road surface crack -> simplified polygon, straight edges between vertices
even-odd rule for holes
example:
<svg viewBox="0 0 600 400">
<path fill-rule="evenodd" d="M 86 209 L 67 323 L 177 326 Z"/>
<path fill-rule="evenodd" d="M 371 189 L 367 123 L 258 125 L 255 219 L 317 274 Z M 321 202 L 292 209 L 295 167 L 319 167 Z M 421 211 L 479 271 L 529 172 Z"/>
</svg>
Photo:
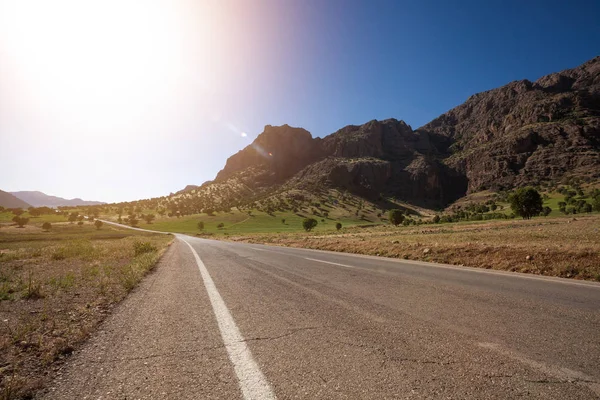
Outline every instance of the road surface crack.
<svg viewBox="0 0 600 400">
<path fill-rule="evenodd" d="M 245 339 L 239 342 L 257 341 L 268 340 L 275 340 L 290 336 L 302 331 L 320 329 L 329 327 L 327 326 L 316 326 L 314 327 L 304 327 L 298 328 L 291 330 L 287 333 L 276 336 L 258 337 L 254 337 Z"/>
</svg>

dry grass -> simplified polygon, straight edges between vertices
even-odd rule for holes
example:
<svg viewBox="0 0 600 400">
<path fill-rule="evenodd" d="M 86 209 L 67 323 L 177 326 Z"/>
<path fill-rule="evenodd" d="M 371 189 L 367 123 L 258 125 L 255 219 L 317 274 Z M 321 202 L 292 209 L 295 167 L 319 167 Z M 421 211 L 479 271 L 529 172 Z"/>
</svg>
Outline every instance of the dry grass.
<svg viewBox="0 0 600 400">
<path fill-rule="evenodd" d="M 397 228 L 391 227 L 360 228 L 344 229 L 340 233 L 292 234 L 262 234 L 231 237 L 231 240 L 355 253 L 494 269 L 524 272 L 543 275 L 600 281 L 600 215 L 591 215 L 572 218 L 537 218 L 528 221 L 516 220 L 503 220 L 463 223 L 413 226 Z"/>
<path fill-rule="evenodd" d="M 21 229 L 14 227 L 0 229 L 0 399 L 17 399 L 30 397 L 47 382 L 54 365 L 73 351 L 80 342 L 86 338 L 111 310 L 154 266 L 173 238 L 169 236 L 148 234 L 106 226 L 98 231 L 90 224 L 80 227 L 68 224 L 53 224 L 52 232 L 46 233 L 34 225 Z"/>
</svg>

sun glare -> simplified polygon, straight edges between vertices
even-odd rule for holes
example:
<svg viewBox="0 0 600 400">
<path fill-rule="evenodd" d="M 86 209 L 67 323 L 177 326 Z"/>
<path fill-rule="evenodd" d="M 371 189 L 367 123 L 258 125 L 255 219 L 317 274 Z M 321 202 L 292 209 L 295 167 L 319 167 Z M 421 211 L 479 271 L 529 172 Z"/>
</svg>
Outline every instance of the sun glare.
<svg viewBox="0 0 600 400">
<path fill-rule="evenodd" d="M 183 73 L 183 39 L 176 8 L 170 7 L 168 2 L 150 1 L 12 1 L 0 0 L 0 11 L 8 18 L 0 16 L 0 39 L 7 54 L 1 54 L 13 72 L 11 78 L 20 82 L 8 82 L 8 88 L 18 88 L 13 96 L 25 104 L 46 108 L 43 112 L 69 121 L 86 125 L 94 125 L 99 135 L 105 136 L 117 131 L 114 127 L 132 125 L 150 110 L 160 105 L 163 98 L 173 95 L 174 83 Z"/>
</svg>

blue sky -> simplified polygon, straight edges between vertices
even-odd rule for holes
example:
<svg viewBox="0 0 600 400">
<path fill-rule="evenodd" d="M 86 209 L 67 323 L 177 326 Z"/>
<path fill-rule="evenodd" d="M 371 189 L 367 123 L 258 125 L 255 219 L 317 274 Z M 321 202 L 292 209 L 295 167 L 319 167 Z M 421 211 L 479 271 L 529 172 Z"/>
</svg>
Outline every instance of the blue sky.
<svg viewBox="0 0 600 400">
<path fill-rule="evenodd" d="M 340 0 L 174 1 L 107 1 L 91 6 L 72 0 L 56 0 L 49 9 L 42 1 L 0 0 L 0 136 L 2 147 L 0 190 L 40 190 L 53 195 L 108 201 L 132 200 L 158 196 L 213 179 L 228 157 L 249 144 L 267 124 L 301 126 L 316 136 L 324 136 L 346 125 L 391 117 L 404 120 L 415 129 L 466 100 L 470 95 L 520 79 L 535 80 L 543 75 L 576 66 L 600 54 L 600 3 L 596 1 L 344 1 Z"/>
</svg>

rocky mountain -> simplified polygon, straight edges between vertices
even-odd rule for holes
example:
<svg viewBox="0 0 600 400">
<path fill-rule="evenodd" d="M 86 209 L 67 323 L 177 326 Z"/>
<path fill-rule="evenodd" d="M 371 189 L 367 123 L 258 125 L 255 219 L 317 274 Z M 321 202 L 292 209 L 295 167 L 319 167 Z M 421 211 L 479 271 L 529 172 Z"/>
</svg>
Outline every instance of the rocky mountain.
<svg viewBox="0 0 600 400">
<path fill-rule="evenodd" d="M 308 190 L 323 187 L 335 188 L 369 198 L 392 196 L 413 204 L 430 207 L 443 206 L 467 194 L 486 189 L 501 190 L 531 184 L 556 183 L 564 178 L 574 177 L 593 182 L 600 181 L 600 56 L 576 68 L 549 75 L 532 82 L 525 80 L 513 82 L 499 88 L 471 96 L 467 101 L 416 130 L 399 120 L 371 121 L 359 126 L 347 126 L 323 138 L 313 138 L 309 132 L 301 128 L 267 126 L 252 144 L 231 157 L 214 180 L 192 190 L 199 196 L 210 196 L 211 191 L 221 193 L 220 198 L 226 198 L 228 190 L 238 201 L 248 196 L 267 195 L 273 191 Z"/>
<path fill-rule="evenodd" d="M 31 205 L 24 201 L 16 197 L 10 193 L 0 190 L 0 206 L 6 208 L 27 208 L 31 206 Z"/>
<path fill-rule="evenodd" d="M 83 206 L 100 205 L 106 203 L 94 201 L 86 201 L 79 198 L 69 199 L 48 195 L 39 191 L 20 191 L 16 192 L 11 192 L 12 195 L 26 202 L 35 207 L 40 207 L 44 206 L 48 207 L 71 206 Z"/>
<path fill-rule="evenodd" d="M 513 82 L 503 87 L 471 96 L 465 103 L 440 116 L 416 131 L 430 134 L 445 164 L 458 171 L 468 179 L 468 192 L 474 192 L 484 189 L 506 189 L 518 186 L 559 180 L 566 176 L 574 176 L 596 181 L 600 176 L 600 58 L 597 57 L 576 68 L 542 77 L 535 82 L 525 80 Z"/>
</svg>

